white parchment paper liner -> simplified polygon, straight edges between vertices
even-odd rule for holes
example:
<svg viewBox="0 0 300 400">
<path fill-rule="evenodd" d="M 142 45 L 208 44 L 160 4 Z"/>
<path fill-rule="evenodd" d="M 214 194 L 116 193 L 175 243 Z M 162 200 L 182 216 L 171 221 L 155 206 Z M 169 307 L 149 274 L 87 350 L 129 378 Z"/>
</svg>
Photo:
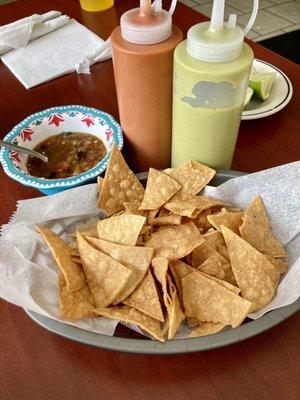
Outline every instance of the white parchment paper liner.
<svg viewBox="0 0 300 400">
<path fill-rule="evenodd" d="M 57 267 L 47 247 L 39 235 L 34 229 L 34 223 L 45 224 L 64 238 L 75 228 L 76 224 L 97 216 L 104 217 L 96 208 L 97 190 L 97 184 L 90 184 L 50 196 L 18 201 L 17 210 L 11 218 L 9 223 L 1 227 L 0 250 L 0 297 L 12 303 L 57 320 L 89 331 L 109 335 L 113 335 L 118 322 L 104 318 L 96 318 L 73 323 L 60 320 L 57 296 Z M 263 309 L 250 315 L 255 320 L 268 311 L 291 304 L 299 298 L 300 290 L 300 188 L 300 161 L 253 174 L 233 179 L 216 188 L 207 186 L 204 193 L 224 200 L 244 209 L 253 198 L 260 194 L 266 206 L 270 218 L 272 229 L 275 235 L 283 244 L 288 254 L 289 270 L 282 279 L 271 303 Z M 181 337 L 186 336 L 186 327 L 182 327 L 176 336 Z"/>
</svg>

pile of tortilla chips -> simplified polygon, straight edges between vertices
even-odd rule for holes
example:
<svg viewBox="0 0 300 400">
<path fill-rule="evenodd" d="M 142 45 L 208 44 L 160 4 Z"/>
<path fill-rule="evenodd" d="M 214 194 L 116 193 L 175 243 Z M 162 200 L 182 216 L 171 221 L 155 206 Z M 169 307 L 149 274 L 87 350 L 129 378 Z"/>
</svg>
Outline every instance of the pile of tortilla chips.
<svg viewBox="0 0 300 400">
<path fill-rule="evenodd" d="M 255 198 L 244 212 L 239 209 L 218 199 L 197 195 L 214 176 L 215 171 L 196 162 L 190 161 L 177 168 L 160 171 L 150 168 L 147 183 L 144 188 L 124 160 L 119 150 L 114 147 L 105 177 L 99 179 L 99 194 L 98 207 L 107 212 L 107 217 L 88 226 L 79 226 L 74 235 L 76 239 L 71 247 L 45 226 L 36 226 L 50 248 L 59 267 L 58 290 L 61 318 L 72 320 L 101 316 L 133 323 L 157 340 L 172 339 L 183 321 L 191 328 L 189 338 L 217 333 L 222 330 L 239 326 L 251 312 L 261 309 L 269 303 L 275 294 L 280 275 L 286 271 L 287 265 L 282 259 L 286 254 L 282 246 L 272 234 L 267 214 L 261 197 Z"/>
</svg>

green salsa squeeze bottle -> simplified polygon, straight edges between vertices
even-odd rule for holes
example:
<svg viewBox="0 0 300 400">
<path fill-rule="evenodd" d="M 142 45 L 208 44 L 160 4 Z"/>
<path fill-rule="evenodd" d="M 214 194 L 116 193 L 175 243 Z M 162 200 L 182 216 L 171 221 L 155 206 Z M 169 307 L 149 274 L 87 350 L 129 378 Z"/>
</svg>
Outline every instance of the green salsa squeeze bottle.
<svg viewBox="0 0 300 400">
<path fill-rule="evenodd" d="M 230 15 L 228 22 L 223 23 L 224 11 L 224 0 L 214 0 L 211 21 L 198 24 L 190 28 L 187 35 L 187 39 L 179 44 L 176 49 L 174 55 L 173 111 L 172 146 L 172 167 L 176 167 L 188 160 L 198 161 L 212 167 L 219 169 L 230 169 L 239 127 L 250 73 L 253 60 L 253 53 L 250 47 L 244 43 L 244 36 L 250 29 L 256 17 L 258 6 L 258 0 L 254 0 L 254 5 L 251 17 L 244 31 L 236 26 L 236 15 Z"/>
</svg>

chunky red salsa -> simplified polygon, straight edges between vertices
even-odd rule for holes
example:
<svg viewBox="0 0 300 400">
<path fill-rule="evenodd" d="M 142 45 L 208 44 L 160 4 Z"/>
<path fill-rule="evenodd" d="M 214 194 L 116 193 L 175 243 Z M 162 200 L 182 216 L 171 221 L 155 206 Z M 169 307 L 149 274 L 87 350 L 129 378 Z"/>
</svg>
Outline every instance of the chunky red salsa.
<svg viewBox="0 0 300 400">
<path fill-rule="evenodd" d="M 36 146 L 34 149 L 48 157 L 48 162 L 46 163 L 36 157 L 28 156 L 27 167 L 28 173 L 33 176 L 51 179 L 65 178 L 79 174 L 92 168 L 106 155 L 106 149 L 104 144 L 101 140 L 94 136 L 86 133 L 76 132 L 64 132 L 50 137 Z"/>
</svg>

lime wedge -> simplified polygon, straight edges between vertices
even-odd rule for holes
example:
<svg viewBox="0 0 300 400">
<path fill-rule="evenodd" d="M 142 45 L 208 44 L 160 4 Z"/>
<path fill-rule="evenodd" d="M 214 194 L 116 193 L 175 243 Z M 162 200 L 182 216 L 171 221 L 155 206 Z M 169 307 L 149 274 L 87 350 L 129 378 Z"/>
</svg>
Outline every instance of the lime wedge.
<svg viewBox="0 0 300 400">
<path fill-rule="evenodd" d="M 251 99 L 254 92 L 254 90 L 252 88 L 248 87 L 247 87 L 246 95 L 244 105 L 244 107 L 248 105 Z"/>
<path fill-rule="evenodd" d="M 250 77 L 248 86 L 254 90 L 254 92 L 255 96 L 263 100 L 269 99 L 268 98 L 276 75 L 275 71 L 274 73 L 258 73 L 251 76 Z"/>
</svg>

